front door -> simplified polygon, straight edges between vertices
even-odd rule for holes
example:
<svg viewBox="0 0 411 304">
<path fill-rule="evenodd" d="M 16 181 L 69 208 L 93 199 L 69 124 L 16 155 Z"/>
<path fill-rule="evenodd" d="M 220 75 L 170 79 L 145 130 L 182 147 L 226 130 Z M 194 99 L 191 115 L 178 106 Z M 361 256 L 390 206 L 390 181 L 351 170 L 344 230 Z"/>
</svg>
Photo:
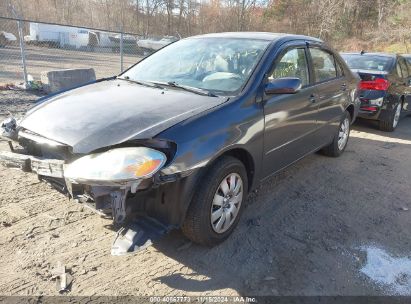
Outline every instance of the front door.
<svg viewBox="0 0 411 304">
<path fill-rule="evenodd" d="M 310 78 L 309 73 L 306 47 L 303 45 L 288 48 L 281 53 L 275 61 L 272 71 L 269 72 L 267 82 L 271 79 L 287 77 L 296 77 L 300 79 L 302 83 L 302 87 L 300 91 L 294 94 L 286 94 L 264 95 L 264 114 L 265 120 L 263 172 L 265 177 L 285 167 L 315 149 L 315 145 L 314 134 L 317 128 L 317 123 L 318 107 L 315 101 L 315 90 L 310 84 Z"/>
</svg>

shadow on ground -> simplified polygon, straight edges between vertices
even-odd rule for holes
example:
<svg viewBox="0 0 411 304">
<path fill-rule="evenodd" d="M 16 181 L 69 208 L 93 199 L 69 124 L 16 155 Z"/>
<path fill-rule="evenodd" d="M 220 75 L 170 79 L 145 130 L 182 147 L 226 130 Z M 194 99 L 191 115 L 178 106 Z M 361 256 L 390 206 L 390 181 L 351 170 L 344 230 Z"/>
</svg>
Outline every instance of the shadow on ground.
<svg viewBox="0 0 411 304">
<path fill-rule="evenodd" d="M 411 241 L 411 236 L 407 231 L 411 213 L 401 211 L 404 206 L 411 207 L 408 197 L 410 186 L 410 166 L 411 158 L 410 147 L 407 141 L 411 142 L 411 117 L 403 117 L 397 130 L 391 134 L 376 130 L 370 122 L 360 121 L 353 127 L 352 136 L 345 154 L 338 159 L 325 157 L 319 154 L 311 155 L 263 184 L 250 198 L 239 225 L 233 235 L 225 242 L 217 247 L 209 249 L 189 243 L 180 232 L 176 231 L 155 245 L 155 248 L 169 257 L 192 269 L 193 273 L 189 275 L 177 272 L 152 279 L 173 288 L 185 292 L 201 292 L 230 288 L 244 295 L 365 295 L 390 293 L 382 286 L 376 285 L 358 271 L 364 263 L 364 257 L 357 248 L 364 244 L 380 244 L 398 253 L 404 253 Z M 368 136 L 360 136 L 364 132 Z"/>
</svg>

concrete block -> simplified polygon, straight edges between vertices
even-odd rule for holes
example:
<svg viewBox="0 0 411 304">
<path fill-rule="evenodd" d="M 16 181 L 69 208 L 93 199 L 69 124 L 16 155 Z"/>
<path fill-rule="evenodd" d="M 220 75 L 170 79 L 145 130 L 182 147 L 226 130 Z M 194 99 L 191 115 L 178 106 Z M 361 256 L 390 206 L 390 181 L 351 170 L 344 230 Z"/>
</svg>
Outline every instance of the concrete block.
<svg viewBox="0 0 411 304">
<path fill-rule="evenodd" d="M 43 83 L 44 89 L 47 93 L 52 93 L 72 88 L 92 81 L 96 80 L 95 71 L 91 68 L 85 68 L 83 69 L 68 69 L 60 70 L 46 71 L 41 73 L 41 82 Z"/>
</svg>

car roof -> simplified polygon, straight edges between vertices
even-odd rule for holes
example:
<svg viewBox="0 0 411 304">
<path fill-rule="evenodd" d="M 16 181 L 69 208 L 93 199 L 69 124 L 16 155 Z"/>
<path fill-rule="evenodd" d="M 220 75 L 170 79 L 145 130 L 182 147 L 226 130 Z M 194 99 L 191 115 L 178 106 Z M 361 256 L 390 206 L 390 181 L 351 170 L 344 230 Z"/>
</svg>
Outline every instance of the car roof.
<svg viewBox="0 0 411 304">
<path fill-rule="evenodd" d="M 340 52 L 341 55 L 354 55 L 371 56 L 377 56 L 386 57 L 395 58 L 398 56 L 395 54 L 391 53 L 373 52 L 363 52 L 365 53 L 359 52 Z"/>
<path fill-rule="evenodd" d="M 401 54 L 401 56 L 407 58 L 411 58 L 411 54 Z"/>
<path fill-rule="evenodd" d="M 289 40 L 307 40 L 312 41 L 319 42 L 323 43 L 323 41 L 317 38 L 301 35 L 281 33 L 261 32 L 225 32 L 221 33 L 213 33 L 188 37 L 189 38 L 233 38 L 250 39 L 254 39 L 272 41 L 276 41 L 285 38 Z"/>
</svg>

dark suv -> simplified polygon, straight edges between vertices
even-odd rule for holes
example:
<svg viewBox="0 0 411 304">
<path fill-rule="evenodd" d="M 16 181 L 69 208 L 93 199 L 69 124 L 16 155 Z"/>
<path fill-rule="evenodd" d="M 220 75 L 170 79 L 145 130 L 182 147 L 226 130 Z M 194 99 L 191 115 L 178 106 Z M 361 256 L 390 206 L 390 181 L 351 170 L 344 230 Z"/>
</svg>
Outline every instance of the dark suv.
<svg viewBox="0 0 411 304">
<path fill-rule="evenodd" d="M 141 61 L 120 76 L 102 80 L 43 99 L 18 122 L 11 118 L 3 123 L 3 136 L 12 142 L 13 152 L 6 151 L 0 152 L 0 160 L 5 165 L 33 172 L 73 199 L 93 206 L 100 211 L 111 214 L 116 224 L 122 224 L 137 215 L 130 229 L 118 234 L 112 250 L 112 254 L 121 254 L 144 246 L 146 240 L 171 229 L 181 227 L 186 236 L 197 243 L 215 245 L 228 237 L 238 222 L 249 192 L 272 175 L 307 155 L 319 150 L 330 156 L 339 156 L 346 148 L 352 123 L 359 110 L 357 91 L 358 80 L 350 71 L 340 56 L 329 48 L 320 40 L 305 36 L 250 32 L 211 34 L 184 39 L 173 43 Z"/>
<path fill-rule="evenodd" d="M 359 117 L 368 119 L 377 120 L 379 123 L 379 128 L 384 131 L 392 131 L 397 127 L 402 109 L 408 111 L 410 99 L 406 97 L 410 94 L 411 77 L 411 70 L 404 57 L 400 55 L 379 53 L 367 53 L 363 51 L 359 53 L 342 53 L 341 55 L 353 72 L 357 73 L 362 78 L 359 86 L 361 105 Z"/>
</svg>

